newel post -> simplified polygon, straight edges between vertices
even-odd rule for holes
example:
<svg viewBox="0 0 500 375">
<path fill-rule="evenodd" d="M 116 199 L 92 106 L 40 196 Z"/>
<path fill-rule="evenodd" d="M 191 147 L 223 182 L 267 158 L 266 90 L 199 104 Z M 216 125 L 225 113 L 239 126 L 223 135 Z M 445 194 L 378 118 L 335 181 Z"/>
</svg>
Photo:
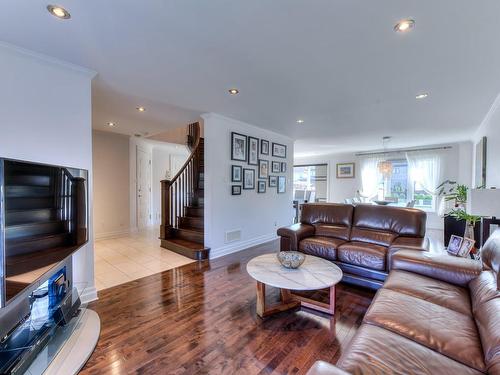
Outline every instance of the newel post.
<svg viewBox="0 0 500 375">
<path fill-rule="evenodd" d="M 171 180 L 161 180 L 161 218 L 160 235 L 160 239 L 166 239 L 170 237 L 172 225 L 170 221 L 170 212 L 171 208 L 170 195 Z"/>
</svg>

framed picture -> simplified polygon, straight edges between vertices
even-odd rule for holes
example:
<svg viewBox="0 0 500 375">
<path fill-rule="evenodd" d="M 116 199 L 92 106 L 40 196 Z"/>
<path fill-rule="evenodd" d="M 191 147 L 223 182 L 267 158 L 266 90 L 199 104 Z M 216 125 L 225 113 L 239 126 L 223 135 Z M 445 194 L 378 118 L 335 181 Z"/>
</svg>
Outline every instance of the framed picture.
<svg viewBox="0 0 500 375">
<path fill-rule="evenodd" d="M 267 160 L 259 160 L 258 174 L 258 178 L 260 178 L 267 179 L 269 175 L 269 161 Z"/>
<path fill-rule="evenodd" d="M 241 186 L 239 185 L 232 185 L 231 188 L 231 194 L 234 195 L 241 195 Z"/>
<path fill-rule="evenodd" d="M 231 160 L 243 161 L 247 161 L 247 136 L 237 133 L 233 132 L 231 134 Z"/>
<path fill-rule="evenodd" d="M 469 254 L 474 247 L 475 245 L 475 240 L 465 237 L 464 237 L 458 253 L 457 255 L 461 257 L 468 257 Z"/>
<path fill-rule="evenodd" d="M 461 248 L 462 242 L 463 242 L 463 238 L 455 235 L 451 235 L 447 250 L 450 254 L 457 256 Z"/>
<path fill-rule="evenodd" d="M 234 182 L 242 182 L 242 166 L 232 165 L 231 168 L 231 181 Z"/>
<path fill-rule="evenodd" d="M 285 193 L 286 191 L 286 177 L 284 176 L 278 176 L 278 185 L 277 189 L 278 193 Z"/>
<path fill-rule="evenodd" d="M 279 162 L 273 161 L 272 161 L 271 165 L 271 169 L 272 173 L 280 173 L 281 171 L 281 167 Z"/>
<path fill-rule="evenodd" d="M 247 190 L 254 189 L 255 189 L 255 170 L 253 169 L 248 169 L 244 168 L 243 171 L 243 189 Z"/>
<path fill-rule="evenodd" d="M 286 162 L 282 162 L 281 165 L 281 172 L 284 173 L 286 172 Z"/>
<path fill-rule="evenodd" d="M 278 181 L 277 183 L 278 179 L 277 176 L 269 176 L 269 187 L 277 187 Z"/>
<path fill-rule="evenodd" d="M 336 165 L 336 177 L 339 178 L 354 178 L 355 176 L 355 163 L 340 163 Z"/>
<path fill-rule="evenodd" d="M 269 155 L 269 141 L 262 139 L 260 141 L 260 154 L 265 155 Z"/>
<path fill-rule="evenodd" d="M 248 137 L 248 164 L 253 165 L 258 165 L 258 151 L 259 139 L 252 137 Z"/>
<path fill-rule="evenodd" d="M 285 158 L 286 158 L 286 145 L 284 145 L 276 143 L 272 143 L 272 156 L 276 157 Z"/>
<path fill-rule="evenodd" d="M 477 188 L 486 187 L 486 174 L 487 152 L 487 137 L 482 137 L 480 141 L 475 145 L 475 187 Z"/>
<path fill-rule="evenodd" d="M 257 193 L 265 193 L 266 191 L 266 180 L 259 180 L 258 182 Z"/>
</svg>

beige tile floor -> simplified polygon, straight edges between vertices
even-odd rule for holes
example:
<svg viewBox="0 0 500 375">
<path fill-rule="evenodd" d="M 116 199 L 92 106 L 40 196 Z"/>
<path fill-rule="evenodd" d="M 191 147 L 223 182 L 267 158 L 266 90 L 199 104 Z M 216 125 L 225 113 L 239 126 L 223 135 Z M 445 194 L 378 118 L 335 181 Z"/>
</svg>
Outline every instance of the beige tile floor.
<svg viewBox="0 0 500 375">
<path fill-rule="evenodd" d="M 149 229 L 131 235 L 110 239 L 95 241 L 95 282 L 97 290 L 101 290 L 177 267 L 193 262 L 193 260 L 160 247 L 157 230 Z"/>
</svg>

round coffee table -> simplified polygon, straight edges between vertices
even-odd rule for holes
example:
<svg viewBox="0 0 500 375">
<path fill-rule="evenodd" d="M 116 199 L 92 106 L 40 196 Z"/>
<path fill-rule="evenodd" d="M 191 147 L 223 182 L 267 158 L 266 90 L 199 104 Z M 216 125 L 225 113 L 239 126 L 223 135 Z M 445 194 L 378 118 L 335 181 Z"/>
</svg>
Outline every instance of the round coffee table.
<svg viewBox="0 0 500 375">
<path fill-rule="evenodd" d="M 279 312 L 302 306 L 333 315 L 335 311 L 335 286 L 342 278 L 343 274 L 340 268 L 330 261 L 317 257 L 309 255 L 305 255 L 305 262 L 297 269 L 287 269 L 280 264 L 275 253 L 258 256 L 250 260 L 247 265 L 247 271 L 251 277 L 257 281 L 257 313 L 260 317 L 264 317 Z M 330 288 L 329 304 L 313 300 L 309 298 L 293 294 L 291 291 L 304 291 L 324 289 Z M 273 306 L 267 307 L 265 301 L 265 286 L 267 285 L 281 289 L 281 303 Z"/>
</svg>

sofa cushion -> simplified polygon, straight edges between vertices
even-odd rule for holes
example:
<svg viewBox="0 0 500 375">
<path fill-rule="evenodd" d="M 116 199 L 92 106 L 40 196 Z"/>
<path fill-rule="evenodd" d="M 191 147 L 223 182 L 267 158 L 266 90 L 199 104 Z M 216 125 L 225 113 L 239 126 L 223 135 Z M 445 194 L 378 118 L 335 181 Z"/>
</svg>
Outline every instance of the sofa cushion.
<svg viewBox="0 0 500 375">
<path fill-rule="evenodd" d="M 388 289 L 383 288 L 379 290 L 364 318 L 364 322 L 381 327 L 408 338 L 479 371 L 485 371 L 485 366 L 481 344 L 475 321 L 473 317 L 450 309 L 428 301 Z"/>
<path fill-rule="evenodd" d="M 337 259 L 340 261 L 351 264 L 377 270 L 385 270 L 387 248 L 385 247 L 369 243 L 353 241 L 351 242 L 347 242 L 339 246 L 337 252 Z"/>
<path fill-rule="evenodd" d="M 468 289 L 431 278 L 402 270 L 393 270 L 389 275 L 384 285 L 384 288 L 396 291 L 434 303 L 468 315 L 472 315 L 470 298 Z"/>
<path fill-rule="evenodd" d="M 304 239 L 299 242 L 299 251 L 308 254 L 320 257 L 331 260 L 337 260 L 337 249 L 339 245 L 340 245 L 346 242 L 340 239 L 330 237 L 320 236 L 313 236 Z"/>
<path fill-rule="evenodd" d="M 314 204 L 305 204 L 302 206 L 301 219 L 301 223 L 313 225 L 316 229 L 316 234 L 322 236 L 329 236 L 347 240 L 349 240 L 354 208 L 352 205 L 328 203 Z"/>
<path fill-rule="evenodd" d="M 496 364 L 500 363 L 500 297 L 492 299 L 481 304 L 475 311 L 475 319 L 480 334 L 484 355 L 485 362 L 487 367 L 490 367 Z"/>
<path fill-rule="evenodd" d="M 390 246 L 397 236 L 397 234 L 390 232 L 382 230 L 378 230 L 366 228 L 353 227 L 351 231 L 351 240 L 353 241 L 364 242 L 373 244 L 387 247 Z"/>
<path fill-rule="evenodd" d="M 342 355 L 336 366 L 353 374 L 382 374 L 405 375 L 411 374 L 442 375 L 477 375 L 481 373 L 422 345 L 390 331 L 373 325 L 363 324 L 358 331 L 350 346 Z"/>
<path fill-rule="evenodd" d="M 495 298 L 500 298 L 500 290 L 497 289 L 497 275 L 491 270 L 485 270 L 476 278 L 469 283 L 469 287 L 473 311 L 475 312 L 479 306 L 486 302 Z"/>
</svg>

